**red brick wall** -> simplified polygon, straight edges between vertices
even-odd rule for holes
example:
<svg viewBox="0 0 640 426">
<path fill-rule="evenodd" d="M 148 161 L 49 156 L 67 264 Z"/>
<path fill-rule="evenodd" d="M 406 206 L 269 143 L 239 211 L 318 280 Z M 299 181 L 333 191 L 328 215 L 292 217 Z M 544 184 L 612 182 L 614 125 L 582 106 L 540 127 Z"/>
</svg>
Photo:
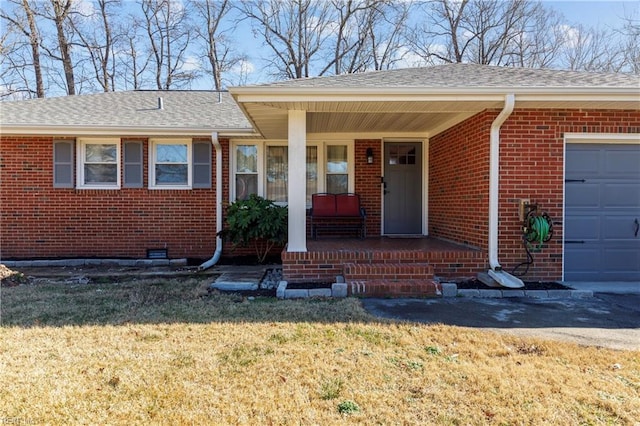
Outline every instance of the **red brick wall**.
<svg viewBox="0 0 640 426">
<path fill-rule="evenodd" d="M 372 237 L 381 235 L 381 181 L 380 160 L 382 155 L 381 148 L 381 140 L 355 140 L 355 192 L 360 194 L 361 204 L 366 210 L 367 216 L 367 236 Z M 366 155 L 367 148 L 372 148 L 374 156 L 374 163 L 368 165 Z"/>
<path fill-rule="evenodd" d="M 521 223 L 518 216 L 519 199 L 529 199 L 554 219 L 554 238 L 538 253 L 534 253 L 534 262 L 524 280 L 561 280 L 562 268 L 563 151 L 565 133 L 640 133 L 640 111 L 516 110 L 501 127 L 499 222 L 499 260 L 507 272 L 526 259 L 521 237 Z M 430 235 L 475 245 L 487 251 L 489 153 L 489 135 L 491 122 L 498 115 L 498 110 L 483 112 L 430 139 L 429 214 Z"/>
<path fill-rule="evenodd" d="M 486 249 L 488 226 L 489 150 L 490 124 L 498 113 L 485 111 L 431 138 L 429 142 L 429 161 L 428 222 L 430 235 Z"/>
<path fill-rule="evenodd" d="M 145 258 L 147 248 L 167 248 L 170 258 L 209 258 L 215 249 L 215 152 L 212 148 L 213 184 L 212 189 L 176 190 L 147 190 L 148 142 L 144 142 L 144 188 L 122 188 L 118 190 L 82 190 L 53 188 L 53 173 L 52 169 L 53 137 L 17 137 L 3 136 L 0 140 L 0 182 L 2 191 L 0 197 L 0 257 L 5 258 L 106 257 Z"/>
</svg>

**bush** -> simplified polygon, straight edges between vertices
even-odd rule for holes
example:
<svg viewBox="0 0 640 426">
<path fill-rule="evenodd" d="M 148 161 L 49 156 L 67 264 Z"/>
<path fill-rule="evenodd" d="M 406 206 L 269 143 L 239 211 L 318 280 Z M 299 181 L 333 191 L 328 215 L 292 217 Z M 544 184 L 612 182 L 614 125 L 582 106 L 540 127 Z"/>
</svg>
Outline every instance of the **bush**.
<svg viewBox="0 0 640 426">
<path fill-rule="evenodd" d="M 218 234 L 236 246 L 246 247 L 252 245 L 255 249 L 259 264 L 263 263 L 271 249 L 276 245 L 282 245 L 286 242 L 288 230 L 287 208 L 275 204 L 271 201 L 256 195 L 252 195 L 246 200 L 240 200 L 231 204 L 227 210 L 226 227 Z"/>
</svg>

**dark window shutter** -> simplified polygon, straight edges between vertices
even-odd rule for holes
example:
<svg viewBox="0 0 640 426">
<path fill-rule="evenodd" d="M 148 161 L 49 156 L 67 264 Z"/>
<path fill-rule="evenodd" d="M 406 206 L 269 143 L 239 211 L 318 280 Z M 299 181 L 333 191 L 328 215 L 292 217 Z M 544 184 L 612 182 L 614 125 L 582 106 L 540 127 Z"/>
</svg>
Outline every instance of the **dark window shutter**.
<svg viewBox="0 0 640 426">
<path fill-rule="evenodd" d="M 211 142 L 193 142 L 193 165 L 192 188 L 211 188 L 211 176 L 212 172 L 211 161 Z"/>
<path fill-rule="evenodd" d="M 143 187 L 143 144 L 139 141 L 126 141 L 124 144 L 124 180 L 123 187 L 132 188 L 139 188 Z"/>
<path fill-rule="evenodd" d="M 53 146 L 53 184 L 54 188 L 74 188 L 74 183 L 73 161 L 74 157 L 74 141 L 54 141 Z"/>
</svg>

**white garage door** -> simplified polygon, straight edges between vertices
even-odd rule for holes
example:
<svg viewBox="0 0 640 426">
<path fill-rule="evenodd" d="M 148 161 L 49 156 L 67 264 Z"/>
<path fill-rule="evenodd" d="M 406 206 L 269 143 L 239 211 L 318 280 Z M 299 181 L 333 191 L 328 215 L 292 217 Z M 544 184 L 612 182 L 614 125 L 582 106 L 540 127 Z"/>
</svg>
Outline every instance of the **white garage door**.
<svg viewBox="0 0 640 426">
<path fill-rule="evenodd" d="M 568 143 L 566 151 L 565 188 L 565 236 L 564 277 L 565 281 L 640 281 L 640 144 L 596 144 Z"/>
</svg>

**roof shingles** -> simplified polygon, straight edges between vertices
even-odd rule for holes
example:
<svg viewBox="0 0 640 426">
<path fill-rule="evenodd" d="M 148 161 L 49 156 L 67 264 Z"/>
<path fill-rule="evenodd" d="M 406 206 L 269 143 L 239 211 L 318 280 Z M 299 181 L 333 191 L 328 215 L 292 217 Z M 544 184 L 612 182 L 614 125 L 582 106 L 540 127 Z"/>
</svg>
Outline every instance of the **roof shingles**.
<svg viewBox="0 0 640 426">
<path fill-rule="evenodd" d="M 437 66 L 375 71 L 343 75 L 290 80 L 261 85 L 254 87 L 295 88 L 371 88 L 388 87 L 455 88 L 527 87 L 547 88 L 558 87 L 619 87 L 640 88 L 640 78 L 636 75 L 617 73 L 600 73 L 559 70 L 506 67 L 456 63 Z"/>
<path fill-rule="evenodd" d="M 220 99 L 217 92 L 203 91 L 126 91 L 30 100 L 0 103 L 1 121 L 4 126 L 73 126 L 119 128 L 157 128 L 212 129 L 239 129 L 244 130 L 251 129 L 251 125 L 230 95 L 226 92 L 220 92 Z M 158 109 L 159 97 L 163 99 L 164 109 Z"/>
</svg>

